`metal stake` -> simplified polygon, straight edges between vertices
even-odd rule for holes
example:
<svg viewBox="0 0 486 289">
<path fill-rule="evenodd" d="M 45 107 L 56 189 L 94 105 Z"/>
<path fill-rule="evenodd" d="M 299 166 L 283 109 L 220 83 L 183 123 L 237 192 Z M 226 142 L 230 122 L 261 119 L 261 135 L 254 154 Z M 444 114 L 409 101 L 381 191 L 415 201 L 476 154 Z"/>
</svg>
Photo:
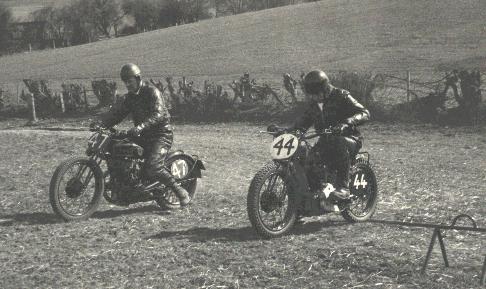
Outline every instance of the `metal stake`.
<svg viewBox="0 0 486 289">
<path fill-rule="evenodd" d="M 444 261 L 446 267 L 449 267 L 448 258 L 447 260 L 447 255 L 442 235 L 439 228 L 436 228 L 433 233 L 426 256 L 424 263 L 421 270 L 421 273 L 424 274 L 427 266 L 431 256 L 431 254 L 437 237 L 439 239 L 439 243 Z"/>
<path fill-rule="evenodd" d="M 449 267 L 449 265 L 448 261 L 445 247 L 442 235 L 440 230 L 438 228 L 438 238 L 441 249 L 441 250 L 445 265 L 445 267 Z"/>
</svg>

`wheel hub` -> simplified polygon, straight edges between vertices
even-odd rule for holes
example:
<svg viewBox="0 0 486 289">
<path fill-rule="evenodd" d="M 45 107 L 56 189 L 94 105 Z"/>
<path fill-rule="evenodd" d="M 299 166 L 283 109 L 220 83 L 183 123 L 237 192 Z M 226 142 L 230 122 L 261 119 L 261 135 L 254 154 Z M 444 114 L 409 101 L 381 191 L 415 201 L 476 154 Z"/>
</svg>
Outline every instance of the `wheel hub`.
<svg viewBox="0 0 486 289">
<path fill-rule="evenodd" d="M 262 210 L 266 213 L 269 213 L 275 210 L 279 207 L 281 206 L 280 202 L 277 197 L 275 193 L 276 192 L 267 192 L 263 194 L 262 195 L 261 202 L 261 206 Z"/>
<path fill-rule="evenodd" d="M 66 194 L 69 198 L 78 198 L 81 194 L 84 189 L 84 187 L 82 183 L 79 179 L 75 178 L 71 178 L 67 183 L 65 190 Z"/>
</svg>

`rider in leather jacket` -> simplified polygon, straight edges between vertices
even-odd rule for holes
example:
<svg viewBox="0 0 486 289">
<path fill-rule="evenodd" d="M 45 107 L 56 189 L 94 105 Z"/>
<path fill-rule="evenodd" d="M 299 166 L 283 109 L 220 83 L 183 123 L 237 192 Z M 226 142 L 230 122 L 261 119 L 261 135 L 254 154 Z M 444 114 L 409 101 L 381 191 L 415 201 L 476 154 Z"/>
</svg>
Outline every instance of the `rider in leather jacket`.
<svg viewBox="0 0 486 289">
<path fill-rule="evenodd" d="M 164 165 L 164 160 L 166 155 L 170 149 L 173 141 L 173 133 L 170 124 L 170 114 L 159 90 L 141 79 L 141 71 L 137 65 L 129 63 L 123 66 L 121 70 L 120 75 L 127 88 L 128 92 L 122 102 L 117 102 L 107 113 L 102 116 L 100 125 L 104 127 L 111 127 L 119 123 L 129 114 L 132 116 L 134 125 L 127 133 L 136 143 L 143 147 L 145 163 L 144 161 L 143 176 L 150 182 L 160 181 L 167 186 L 173 189 L 180 201 L 181 207 L 190 203 L 190 197 L 187 191 L 177 183 L 172 175 Z"/>
<path fill-rule="evenodd" d="M 320 70 L 315 70 L 310 72 L 305 76 L 303 81 L 305 93 L 311 97 L 311 101 L 305 113 L 297 121 L 294 125 L 294 128 L 305 131 L 312 126 L 318 131 L 331 127 L 338 135 L 330 137 L 320 137 L 314 148 L 323 158 L 322 160 L 332 168 L 336 169 L 336 190 L 330 194 L 337 200 L 343 200 L 349 198 L 350 194 L 349 187 L 349 174 L 351 159 L 358 152 L 362 145 L 362 138 L 357 128 L 357 126 L 369 120 L 370 116 L 369 111 L 351 96 L 348 91 L 332 86 L 326 74 Z"/>
</svg>

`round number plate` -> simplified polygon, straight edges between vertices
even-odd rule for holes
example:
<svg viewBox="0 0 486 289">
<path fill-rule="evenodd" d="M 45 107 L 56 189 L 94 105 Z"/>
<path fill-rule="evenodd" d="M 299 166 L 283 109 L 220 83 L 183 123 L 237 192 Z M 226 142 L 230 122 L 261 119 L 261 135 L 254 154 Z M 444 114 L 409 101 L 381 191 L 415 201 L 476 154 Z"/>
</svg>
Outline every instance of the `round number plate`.
<svg viewBox="0 0 486 289">
<path fill-rule="evenodd" d="M 188 173 L 189 169 L 187 162 L 181 159 L 174 161 L 171 165 L 171 172 L 173 176 L 177 179 L 181 179 L 185 177 Z"/>
<path fill-rule="evenodd" d="M 273 159 L 286 159 L 291 157 L 296 151 L 298 147 L 298 138 L 291 134 L 282 134 L 274 139 L 271 145 L 270 150 L 271 155 Z"/>
</svg>

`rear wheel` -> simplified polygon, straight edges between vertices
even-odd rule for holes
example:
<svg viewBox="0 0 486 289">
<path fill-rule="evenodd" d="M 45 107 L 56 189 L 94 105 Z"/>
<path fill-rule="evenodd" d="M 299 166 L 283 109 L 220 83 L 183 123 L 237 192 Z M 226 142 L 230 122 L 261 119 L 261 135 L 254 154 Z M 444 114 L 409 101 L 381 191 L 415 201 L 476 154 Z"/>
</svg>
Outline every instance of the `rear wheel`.
<svg viewBox="0 0 486 289">
<path fill-rule="evenodd" d="M 49 194 L 50 203 L 55 213 L 67 221 L 82 220 L 89 218 L 95 212 L 99 205 L 104 187 L 103 174 L 99 166 L 94 162 L 88 159 L 82 158 L 72 158 L 60 164 L 55 171 L 51 179 Z"/>
<path fill-rule="evenodd" d="M 183 155 L 177 156 L 170 159 L 166 162 L 166 165 L 177 182 L 188 192 L 192 202 L 196 192 L 198 180 L 194 170 L 197 170 L 199 168 L 195 168 L 191 171 L 190 171 L 194 166 L 194 161 L 193 159 Z M 159 198 L 156 199 L 156 203 L 163 209 L 175 209 L 180 208 L 180 204 L 179 199 L 171 188 L 165 187 L 161 193 Z"/>
<path fill-rule="evenodd" d="M 344 218 L 345 219 L 350 222 L 361 222 L 370 219 L 374 213 L 375 213 L 378 199 L 378 188 L 375 174 L 369 163 L 358 163 L 352 168 L 350 180 L 351 202 L 341 213 Z"/>
<path fill-rule="evenodd" d="M 259 235 L 265 238 L 270 238 L 280 236 L 287 233 L 293 226 L 297 217 L 297 207 L 292 196 L 289 183 L 280 167 L 274 161 L 264 166 L 254 177 L 251 183 L 247 197 L 247 211 L 251 223 Z"/>
</svg>

